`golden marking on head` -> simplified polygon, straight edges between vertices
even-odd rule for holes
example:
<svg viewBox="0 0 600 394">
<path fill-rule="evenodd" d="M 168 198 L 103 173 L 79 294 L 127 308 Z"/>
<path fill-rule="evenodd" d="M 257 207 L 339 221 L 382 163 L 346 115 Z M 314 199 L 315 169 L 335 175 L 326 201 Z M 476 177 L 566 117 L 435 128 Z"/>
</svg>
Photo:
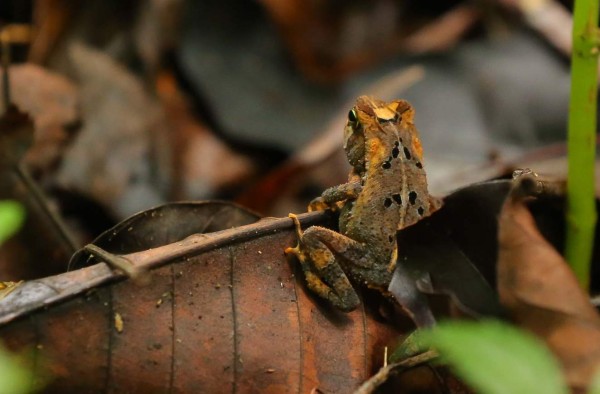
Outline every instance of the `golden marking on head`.
<svg viewBox="0 0 600 394">
<path fill-rule="evenodd" d="M 397 102 L 390 102 L 387 107 L 392 111 L 395 113 L 397 113 L 399 103 Z"/>
<path fill-rule="evenodd" d="M 384 107 L 374 108 L 374 112 L 376 117 L 382 120 L 393 120 L 396 115 L 395 109 L 391 109 L 388 105 L 388 107 Z"/>
</svg>

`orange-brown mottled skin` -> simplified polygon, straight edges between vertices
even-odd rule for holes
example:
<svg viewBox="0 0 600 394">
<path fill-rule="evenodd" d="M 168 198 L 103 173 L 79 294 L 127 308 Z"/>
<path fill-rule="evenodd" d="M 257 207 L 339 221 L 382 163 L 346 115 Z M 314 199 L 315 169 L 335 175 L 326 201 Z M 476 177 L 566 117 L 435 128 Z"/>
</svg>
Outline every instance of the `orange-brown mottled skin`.
<svg viewBox="0 0 600 394">
<path fill-rule="evenodd" d="M 422 163 L 422 149 L 416 128 L 413 123 L 414 111 L 408 102 L 398 99 L 389 103 L 361 95 L 351 111 L 345 131 L 344 148 L 352 168 L 348 183 L 327 189 L 320 197 L 311 202 L 309 209 L 340 209 L 339 233 L 317 226 L 310 227 L 303 234 L 295 216 L 291 214 L 297 226 L 299 241 L 297 248 L 288 248 L 286 252 L 295 254 L 300 261 L 310 289 L 343 311 L 353 310 L 361 303 L 347 276 L 354 281 L 385 292 L 393 274 L 397 257 L 396 232 L 419 221 L 439 208 L 442 203 L 428 193 L 426 176 Z"/>
</svg>

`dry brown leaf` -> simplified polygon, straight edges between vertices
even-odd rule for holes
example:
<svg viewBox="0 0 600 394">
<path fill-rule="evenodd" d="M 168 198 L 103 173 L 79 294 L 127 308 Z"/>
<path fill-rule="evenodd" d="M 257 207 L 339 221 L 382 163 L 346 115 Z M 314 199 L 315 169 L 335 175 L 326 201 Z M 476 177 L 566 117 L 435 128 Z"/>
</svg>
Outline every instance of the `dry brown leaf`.
<svg viewBox="0 0 600 394">
<path fill-rule="evenodd" d="M 79 100 L 77 87 L 70 81 L 64 77 L 32 64 L 23 64 L 10 67 L 10 90 L 12 102 L 22 111 L 30 115 L 33 120 L 35 128 L 32 145 L 29 149 L 24 159 L 27 166 L 33 170 L 47 170 L 59 159 L 64 145 L 69 137 L 64 127 L 74 124 L 79 118 L 78 108 Z M 3 88 L 3 84 L 0 79 L 0 92 Z"/>
<path fill-rule="evenodd" d="M 69 26 L 69 21 L 76 11 L 76 7 L 67 0 L 47 0 L 45 1 L 36 2 L 33 11 L 34 36 L 31 43 L 28 55 L 28 61 L 44 65 Z"/>
<path fill-rule="evenodd" d="M 348 7 L 334 2 L 323 1 L 307 2 L 300 0 L 260 0 L 262 4 L 280 31 L 297 66 L 306 76 L 317 81 L 330 82 L 342 79 L 389 56 L 406 50 L 420 52 L 443 49 L 455 44 L 475 23 L 479 18 L 478 12 L 469 6 L 463 7 L 456 12 L 452 9 L 444 11 L 433 8 L 428 13 L 406 3 L 387 0 L 354 3 Z"/>
<path fill-rule="evenodd" d="M 533 217 L 522 200 L 509 197 L 504 204 L 499 221 L 498 289 L 501 302 L 507 309 L 512 318 L 520 325 L 541 337 L 558 357 L 564 370 L 569 386 L 578 389 L 586 388 L 600 364 L 600 318 L 591 304 L 587 295 L 581 290 L 573 273 L 561 255 L 545 240 L 536 227 Z"/>
<path fill-rule="evenodd" d="M 82 99 L 83 127 L 77 138 L 66 153 L 57 177 L 60 185 L 93 197 L 108 207 L 114 209 L 117 216 L 122 217 L 162 202 L 166 193 L 170 167 L 168 157 L 170 153 L 169 144 L 165 136 L 164 118 L 158 104 L 144 88 L 142 82 L 106 54 L 80 44 L 71 47 L 70 55 L 79 78 Z"/>
<path fill-rule="evenodd" d="M 219 139 L 204 125 L 194 118 L 191 108 L 184 95 L 178 88 L 172 75 L 163 72 L 158 79 L 157 90 L 165 112 L 166 118 L 171 130 L 170 137 L 173 143 L 173 177 L 171 198 L 176 199 L 194 199 L 205 198 L 213 195 L 221 189 L 238 184 L 249 177 L 255 170 L 255 166 L 249 158 L 235 152 Z"/>
<path fill-rule="evenodd" d="M 297 242 L 291 218 L 263 221 L 203 236 L 198 234 L 167 245 L 126 255 L 137 262 L 156 255 L 170 256 L 169 263 L 152 271 L 152 282 L 144 285 L 128 280 L 102 263 L 56 276 L 25 282 L 0 302 L 0 337 L 11 350 L 28 348 L 26 355 L 36 377 L 49 372 L 52 378 L 46 390 L 50 392 L 123 392 L 136 393 L 159 392 L 309 392 L 314 386 L 327 393 L 351 391 L 382 365 L 385 346 L 390 346 L 400 334 L 398 327 L 385 324 L 378 313 L 363 305 L 348 315 L 323 307 L 296 278 L 296 266 L 285 259 L 282 249 Z M 327 215 L 321 211 L 299 215 L 304 224 L 325 224 Z M 177 229 L 175 221 L 172 226 L 164 226 L 165 237 L 173 235 L 168 229 Z M 206 248 L 192 252 L 187 247 L 195 248 L 204 243 Z M 173 260 L 172 251 L 180 256 Z"/>
</svg>

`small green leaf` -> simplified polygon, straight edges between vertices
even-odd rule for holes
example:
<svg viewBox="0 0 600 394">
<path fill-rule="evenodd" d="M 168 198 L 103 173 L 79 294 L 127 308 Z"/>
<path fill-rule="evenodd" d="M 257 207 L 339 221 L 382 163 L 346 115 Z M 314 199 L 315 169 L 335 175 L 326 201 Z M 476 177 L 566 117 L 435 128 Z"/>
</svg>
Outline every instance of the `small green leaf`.
<svg viewBox="0 0 600 394">
<path fill-rule="evenodd" d="M 564 394 L 568 392 L 557 361 L 545 345 L 531 334 L 499 321 L 490 320 L 481 322 L 445 322 L 430 331 L 421 333 L 423 342 L 438 350 L 442 361 L 451 366 L 459 377 L 479 393 L 486 394 L 510 393 L 515 394 L 543 393 L 548 394 Z"/>
<path fill-rule="evenodd" d="M 25 211 L 22 205 L 15 201 L 9 200 L 0 201 L 0 244 L 1 244 L 15 233 L 16 233 L 23 223 L 25 218 Z"/>
<path fill-rule="evenodd" d="M 589 387 L 588 394 L 600 394 L 600 370 L 597 370 L 591 382 Z"/>
<path fill-rule="evenodd" d="M 22 366 L 19 361 L 19 357 L 12 354 L 0 346 L 0 392 L 4 393 L 19 394 L 30 392 L 30 387 L 32 380 L 32 373 Z"/>
</svg>

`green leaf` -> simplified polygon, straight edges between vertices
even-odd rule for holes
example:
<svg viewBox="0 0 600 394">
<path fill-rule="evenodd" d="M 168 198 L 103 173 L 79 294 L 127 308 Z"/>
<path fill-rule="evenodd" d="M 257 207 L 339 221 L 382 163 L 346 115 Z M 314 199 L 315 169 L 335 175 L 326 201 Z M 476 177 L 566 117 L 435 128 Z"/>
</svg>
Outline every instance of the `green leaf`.
<svg viewBox="0 0 600 394">
<path fill-rule="evenodd" d="M 9 200 L 0 201 L 0 244 L 1 244 L 15 233 L 16 233 L 23 223 L 25 218 L 25 211 L 22 205 L 15 201 Z"/>
<path fill-rule="evenodd" d="M 600 370 L 597 370 L 591 382 L 589 387 L 588 394 L 600 394 Z"/>
<path fill-rule="evenodd" d="M 31 372 L 22 366 L 19 361 L 19 357 L 12 354 L 0 346 L 0 393 L 20 394 L 29 393 L 32 381 L 32 376 Z"/>
<path fill-rule="evenodd" d="M 442 361 L 449 365 L 457 375 L 479 393 L 486 394 L 510 393 L 515 394 L 543 393 L 548 394 L 566 394 L 568 391 L 558 364 L 553 355 L 543 343 L 531 334 L 499 321 L 490 320 L 481 322 L 445 322 L 432 330 L 421 333 L 423 342 L 438 350 Z"/>
</svg>

